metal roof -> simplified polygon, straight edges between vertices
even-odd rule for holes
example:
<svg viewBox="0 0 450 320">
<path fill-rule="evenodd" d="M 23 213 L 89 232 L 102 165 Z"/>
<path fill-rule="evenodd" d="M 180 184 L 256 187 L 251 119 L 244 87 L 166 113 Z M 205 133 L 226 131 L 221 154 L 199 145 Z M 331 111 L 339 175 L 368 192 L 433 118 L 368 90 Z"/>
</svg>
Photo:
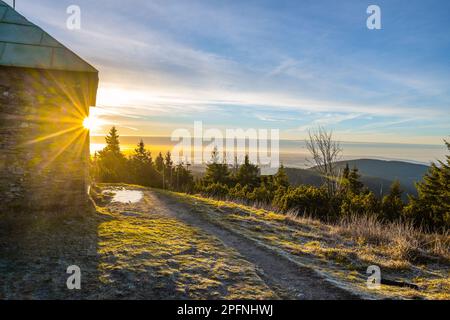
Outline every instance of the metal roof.
<svg viewBox="0 0 450 320">
<path fill-rule="evenodd" d="M 2 0 L 0 0 L 0 65 L 44 69 L 75 71 L 90 72 L 98 72 L 98 71 L 48 34 L 40 28 L 29 21 Z"/>
</svg>

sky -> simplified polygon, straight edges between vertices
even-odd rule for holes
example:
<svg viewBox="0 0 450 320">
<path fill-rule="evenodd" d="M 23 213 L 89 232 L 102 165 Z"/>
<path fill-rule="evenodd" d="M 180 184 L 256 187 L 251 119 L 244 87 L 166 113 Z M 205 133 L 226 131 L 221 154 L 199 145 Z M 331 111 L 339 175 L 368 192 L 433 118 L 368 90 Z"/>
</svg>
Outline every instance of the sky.
<svg viewBox="0 0 450 320">
<path fill-rule="evenodd" d="M 308 130 L 320 125 L 333 130 L 336 137 L 343 141 L 398 143 L 442 144 L 442 139 L 450 136 L 450 1 L 357 0 L 353 1 L 297 0 L 289 1 L 245 0 L 240 1 L 154 0 L 119 1 L 115 0 L 16 0 L 16 9 L 74 51 L 98 69 L 100 77 L 97 106 L 91 110 L 102 122 L 91 134 L 103 134 L 114 124 L 122 135 L 151 136 L 168 136 L 177 128 L 192 129 L 194 121 L 202 121 L 205 128 L 278 128 L 282 139 L 305 139 Z M 367 6 L 377 4 L 381 10 L 381 30 L 369 30 L 366 26 Z M 68 5 L 78 5 L 81 10 L 81 30 L 69 30 L 66 26 Z"/>
</svg>

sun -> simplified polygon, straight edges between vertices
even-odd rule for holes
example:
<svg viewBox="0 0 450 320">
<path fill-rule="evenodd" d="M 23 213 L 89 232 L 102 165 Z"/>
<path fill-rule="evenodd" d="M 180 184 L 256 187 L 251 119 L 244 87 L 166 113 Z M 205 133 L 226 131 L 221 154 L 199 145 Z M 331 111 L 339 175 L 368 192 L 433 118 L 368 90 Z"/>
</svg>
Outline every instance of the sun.
<svg viewBox="0 0 450 320">
<path fill-rule="evenodd" d="M 90 115 L 83 120 L 83 125 L 85 129 L 89 130 L 93 130 L 99 127 L 101 124 L 99 119 L 92 115 Z"/>
</svg>

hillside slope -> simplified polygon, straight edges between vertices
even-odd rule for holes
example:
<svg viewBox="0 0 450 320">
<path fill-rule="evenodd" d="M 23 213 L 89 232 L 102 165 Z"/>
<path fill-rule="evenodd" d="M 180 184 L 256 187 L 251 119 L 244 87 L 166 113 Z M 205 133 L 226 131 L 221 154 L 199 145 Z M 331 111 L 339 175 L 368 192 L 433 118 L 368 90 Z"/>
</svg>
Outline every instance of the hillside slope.
<svg viewBox="0 0 450 320">
<path fill-rule="evenodd" d="M 111 201 L 111 197 L 105 196 L 105 201 L 95 213 L 85 213 L 80 217 L 64 216 L 36 219 L 25 224 L 21 220 L 19 232 L 17 226 L 0 224 L 0 270 L 2 277 L 0 288 L 0 299 L 206 299 L 279 299 L 278 295 L 267 286 L 256 273 L 254 265 L 244 259 L 234 250 L 224 245 L 221 241 L 205 232 L 167 215 L 164 204 L 156 199 L 145 198 L 137 204 L 123 204 Z M 67 267 L 75 264 L 81 268 L 81 290 L 67 290 Z"/>
<path fill-rule="evenodd" d="M 402 161 L 397 161 L 369 159 L 359 159 L 355 160 L 343 161 L 337 163 L 339 168 L 344 168 L 347 162 L 352 169 L 355 165 L 364 177 L 374 177 L 392 181 L 398 179 L 402 185 L 413 185 L 415 182 L 420 181 L 429 168 L 427 165 L 411 163 Z"/>
<path fill-rule="evenodd" d="M 369 219 L 365 219 L 335 226 L 325 224 L 315 220 L 286 215 L 229 202 L 207 199 L 202 197 L 163 191 L 156 191 L 163 197 L 174 198 L 173 202 L 187 206 L 190 215 L 195 215 L 277 254 L 280 262 L 285 259 L 301 267 L 313 270 L 324 280 L 363 298 L 417 298 L 450 299 L 450 280 L 448 276 L 450 269 L 448 242 L 444 237 L 440 239 L 448 244 L 442 246 L 433 244 L 434 235 L 420 240 L 420 235 L 414 234 L 408 226 L 396 225 L 384 227 Z M 369 290 L 366 285 L 367 277 L 366 270 L 369 265 L 378 265 L 382 272 L 382 287 L 377 290 Z"/>
<path fill-rule="evenodd" d="M 339 168 L 343 169 L 348 162 L 350 168 L 357 167 L 361 175 L 361 180 L 368 189 L 380 196 L 387 194 L 392 183 L 397 178 L 400 182 L 401 186 L 404 191 L 404 198 L 406 201 L 407 194 L 416 195 L 417 193 L 414 183 L 421 180 L 429 167 L 425 165 L 411 163 L 400 161 L 391 161 L 371 159 L 359 159 L 355 160 L 341 161 L 337 163 Z M 323 180 L 319 174 L 312 169 L 304 169 L 287 167 L 286 170 L 289 180 L 293 186 L 303 184 L 315 186 L 322 186 Z M 201 165 L 192 165 L 190 169 L 195 178 L 203 178 L 205 171 L 205 166 Z"/>
<path fill-rule="evenodd" d="M 75 217 L 61 215 L 44 219 L 33 219 L 18 226 L 4 224 L 5 219 L 0 219 L 0 271 L 5 280 L 0 289 L 0 299 L 256 299 L 341 299 L 364 298 L 421 298 L 450 299 L 449 263 L 448 253 L 423 247 L 417 248 L 405 238 L 375 227 L 371 230 L 373 239 L 352 235 L 355 230 L 326 225 L 317 221 L 280 214 L 265 210 L 189 195 L 128 185 L 103 185 L 96 196 L 97 212 Z M 383 284 L 380 290 L 369 290 L 366 286 L 366 268 L 373 263 L 381 267 Z M 82 270 L 82 290 L 66 290 L 66 267 L 77 264 Z M 431 237 L 424 243 L 432 243 Z"/>
<path fill-rule="evenodd" d="M 342 161 L 337 163 L 338 168 L 343 169 L 348 162 L 350 168 L 357 167 L 361 176 L 361 180 L 367 188 L 377 195 L 385 195 L 389 190 L 390 186 L 394 180 L 398 179 L 405 194 L 416 195 L 417 192 L 414 183 L 421 180 L 429 167 L 424 165 L 410 163 L 399 161 L 390 161 L 370 159 L 360 159 L 356 160 Z M 286 168 L 290 183 L 294 185 L 304 184 L 316 186 L 320 186 L 323 182 L 322 178 L 317 172 L 312 169 Z"/>
</svg>

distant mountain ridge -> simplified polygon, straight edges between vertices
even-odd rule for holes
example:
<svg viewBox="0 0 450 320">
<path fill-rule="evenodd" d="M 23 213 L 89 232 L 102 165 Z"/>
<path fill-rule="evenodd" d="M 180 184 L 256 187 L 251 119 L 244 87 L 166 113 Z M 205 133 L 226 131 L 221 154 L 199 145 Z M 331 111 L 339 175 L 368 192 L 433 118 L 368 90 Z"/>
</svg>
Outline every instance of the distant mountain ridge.
<svg viewBox="0 0 450 320">
<path fill-rule="evenodd" d="M 358 168 L 362 181 L 366 187 L 380 197 L 387 194 L 391 185 L 394 180 L 398 179 L 404 192 L 404 199 L 407 199 L 407 194 L 416 195 L 417 193 L 414 182 L 421 181 L 424 175 L 428 170 L 430 166 L 400 161 L 370 159 L 358 159 L 356 160 L 341 161 L 336 164 L 339 168 L 343 169 L 347 163 L 351 169 L 354 167 Z M 315 186 L 321 186 L 323 183 L 323 178 L 312 168 L 306 169 L 287 167 L 285 169 L 289 179 L 290 184 L 295 186 L 303 184 Z M 193 174 L 196 178 L 202 178 L 206 169 L 204 165 L 195 165 L 190 167 Z"/>
<path fill-rule="evenodd" d="M 361 176 L 361 181 L 372 191 L 377 195 L 381 196 L 386 194 L 389 190 L 390 186 L 394 180 L 398 179 L 405 194 L 416 195 L 415 182 L 420 181 L 428 170 L 430 166 L 400 161 L 394 161 L 370 159 L 358 159 L 356 160 L 341 161 L 336 164 L 342 170 L 347 163 L 350 168 L 357 167 Z M 309 185 L 320 186 L 323 182 L 322 177 L 312 168 L 308 169 L 286 168 L 290 183 L 294 185 L 305 184 Z"/>
</svg>

